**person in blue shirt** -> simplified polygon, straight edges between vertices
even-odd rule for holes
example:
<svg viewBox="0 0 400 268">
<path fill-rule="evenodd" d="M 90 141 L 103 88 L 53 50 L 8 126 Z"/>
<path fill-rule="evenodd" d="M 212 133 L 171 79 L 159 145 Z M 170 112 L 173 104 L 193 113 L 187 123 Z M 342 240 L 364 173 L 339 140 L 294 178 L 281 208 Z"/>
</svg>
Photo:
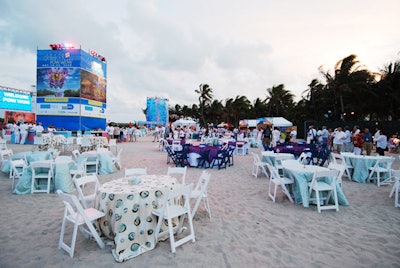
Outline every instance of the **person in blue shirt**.
<svg viewBox="0 0 400 268">
<path fill-rule="evenodd" d="M 373 141 L 372 134 L 370 133 L 368 128 L 365 128 L 364 130 L 363 137 L 364 141 L 363 146 L 363 153 L 365 150 L 366 154 L 367 155 L 371 155 L 371 154 L 373 147 Z"/>
</svg>

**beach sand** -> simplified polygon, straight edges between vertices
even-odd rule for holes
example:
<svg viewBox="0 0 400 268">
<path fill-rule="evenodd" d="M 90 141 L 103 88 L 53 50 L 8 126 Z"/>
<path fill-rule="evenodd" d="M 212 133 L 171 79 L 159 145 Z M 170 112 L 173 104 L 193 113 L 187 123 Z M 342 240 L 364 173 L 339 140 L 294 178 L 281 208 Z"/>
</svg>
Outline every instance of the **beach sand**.
<svg viewBox="0 0 400 268">
<path fill-rule="evenodd" d="M 251 155 L 234 157 L 234 166 L 220 170 L 216 168 L 207 170 L 212 175 L 208 190 L 212 216 L 212 220 L 201 205 L 194 219 L 196 243 L 189 242 L 177 248 L 176 254 L 171 254 L 169 240 L 158 243 L 155 249 L 123 263 L 117 263 L 112 255 L 110 245 L 101 250 L 95 241 L 86 239 L 78 232 L 74 258 L 70 258 L 66 251 L 58 249 L 58 244 L 64 207 L 58 196 L 54 194 L 15 195 L 11 193 L 11 181 L 6 174 L 1 173 L 0 184 L 0 267 L 199 267 L 400 267 L 400 209 L 394 207 L 394 198 L 388 198 L 391 187 L 387 186 L 378 187 L 373 184 L 361 184 L 343 179 L 343 190 L 351 206 L 340 206 L 340 211 L 329 210 L 317 213 L 315 205 L 305 209 L 302 205 L 291 204 L 280 192 L 276 204 L 268 196 L 268 179 L 262 174 L 257 180 L 251 174 L 253 160 Z M 124 147 L 122 155 L 122 169 L 114 174 L 98 176 L 101 183 L 122 177 L 124 167 L 148 167 L 148 174 L 167 174 L 166 153 L 157 150 L 157 143 L 151 142 L 151 138 L 141 138 L 138 143 L 118 143 L 118 148 Z M 186 183 L 196 182 L 204 169 L 188 168 Z M 32 150 L 32 145 L 8 145 L 14 152 Z M 399 158 L 396 154 L 394 168 L 400 168 Z M 261 149 L 251 148 L 251 151 L 259 153 Z"/>
</svg>

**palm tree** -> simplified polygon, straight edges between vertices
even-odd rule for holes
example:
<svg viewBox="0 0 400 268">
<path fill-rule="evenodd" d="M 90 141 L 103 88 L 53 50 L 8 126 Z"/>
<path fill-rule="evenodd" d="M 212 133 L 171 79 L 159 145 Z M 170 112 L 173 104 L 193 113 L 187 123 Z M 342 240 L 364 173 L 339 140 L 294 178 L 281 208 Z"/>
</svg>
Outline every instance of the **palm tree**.
<svg viewBox="0 0 400 268">
<path fill-rule="evenodd" d="M 198 89 L 195 90 L 196 93 L 199 94 L 199 99 L 198 97 L 200 110 L 201 122 L 201 126 L 206 127 L 207 127 L 204 115 L 205 106 L 210 103 L 213 98 L 212 92 L 212 88 L 210 88 L 208 84 L 200 84 Z"/>
<path fill-rule="evenodd" d="M 316 98 L 319 92 L 323 90 L 324 86 L 324 85 L 320 83 L 317 79 L 313 79 L 309 85 L 308 84 L 308 89 L 302 92 L 304 93 L 301 94 L 306 94 L 306 96 L 302 98 L 304 98 L 311 101 L 314 118 L 316 121 L 318 118 L 317 109 L 316 102 L 317 104 Z"/>
<path fill-rule="evenodd" d="M 267 102 L 268 110 L 268 115 L 271 116 L 284 116 L 291 111 L 294 105 L 293 99 L 294 95 L 289 91 L 285 89 L 283 84 L 279 84 L 281 85 L 271 87 L 273 88 L 267 88 L 267 94 L 268 94 L 265 100 Z"/>
<path fill-rule="evenodd" d="M 350 110 L 364 106 L 363 99 L 366 95 L 371 93 L 370 89 L 370 85 L 374 80 L 373 75 L 362 65 L 356 60 L 357 56 L 353 54 L 336 62 L 334 74 L 333 76 L 328 72 L 324 72 L 320 69 L 321 74 L 325 77 L 327 83 L 326 85 L 327 89 L 334 92 L 339 100 L 340 104 L 340 118 L 343 119 L 343 116 L 347 108 Z M 347 102 L 353 107 L 347 107 L 346 106 Z"/>
</svg>

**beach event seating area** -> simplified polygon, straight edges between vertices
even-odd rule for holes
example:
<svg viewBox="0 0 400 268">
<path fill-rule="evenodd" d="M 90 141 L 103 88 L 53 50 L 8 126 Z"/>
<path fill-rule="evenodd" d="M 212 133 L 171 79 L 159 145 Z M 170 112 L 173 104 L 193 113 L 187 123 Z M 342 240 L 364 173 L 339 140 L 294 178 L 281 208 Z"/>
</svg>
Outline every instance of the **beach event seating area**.
<svg viewBox="0 0 400 268">
<path fill-rule="evenodd" d="M 208 203 L 212 213 L 212 218 L 201 203 L 193 218 L 193 226 L 195 234 L 195 243 L 189 242 L 176 248 L 176 253 L 171 253 L 171 247 L 169 238 L 159 241 L 153 249 L 122 263 L 117 263 L 111 252 L 113 247 L 106 241 L 103 249 L 92 239 L 88 239 L 78 231 L 73 258 L 63 250 L 59 250 L 58 246 L 64 210 L 64 205 L 55 192 L 18 195 L 12 193 L 12 181 L 6 173 L 1 173 L 0 184 L 0 198 L 2 217 L 0 217 L 2 249 L 0 253 L 0 267 L 59 267 L 69 266 L 89 267 L 93 266 L 112 267 L 117 265 L 123 267 L 157 267 L 161 266 L 186 267 L 385 267 L 399 267 L 400 223 L 400 208 L 395 207 L 394 194 L 389 198 L 394 184 L 377 187 L 376 179 L 362 183 L 347 179 L 342 180 L 343 190 L 349 205 L 339 205 L 339 210 L 327 210 L 317 213 L 317 206 L 312 204 L 307 207 L 291 202 L 282 191 L 277 191 L 275 204 L 268 195 L 269 178 L 261 171 L 256 179 L 252 174 L 254 158 L 249 154 L 236 156 L 234 165 L 224 169 L 187 167 L 185 183 L 196 185 L 203 171 L 210 173 L 211 177 L 207 189 Z M 124 177 L 125 168 L 147 168 L 147 174 L 167 175 L 168 167 L 175 167 L 172 163 L 166 164 L 166 152 L 158 150 L 158 145 L 151 142 L 151 137 L 146 137 L 135 143 L 123 143 L 118 145 L 118 149 L 123 148 L 120 160 L 121 168 L 110 174 L 97 174 L 100 185 Z M 27 145 L 8 145 L 15 154 L 27 150 Z M 391 154 L 394 158 L 391 168 L 396 170 L 400 169 L 400 158 L 395 154 Z M 250 152 L 254 152 L 262 159 L 261 148 L 250 148 Z M 66 240 L 72 233 L 72 228 L 65 228 Z"/>
</svg>

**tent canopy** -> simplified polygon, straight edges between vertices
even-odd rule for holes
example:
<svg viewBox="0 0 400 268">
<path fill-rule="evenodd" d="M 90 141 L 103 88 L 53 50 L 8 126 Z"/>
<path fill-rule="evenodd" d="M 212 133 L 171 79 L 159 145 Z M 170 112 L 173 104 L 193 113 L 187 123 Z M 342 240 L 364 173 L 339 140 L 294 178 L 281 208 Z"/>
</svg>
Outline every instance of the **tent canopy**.
<svg viewBox="0 0 400 268">
<path fill-rule="evenodd" d="M 196 121 L 189 119 L 180 119 L 172 123 L 174 127 L 175 126 L 187 126 L 196 125 L 197 123 Z"/>
<path fill-rule="evenodd" d="M 260 124 L 265 124 L 269 123 L 277 127 L 289 127 L 293 126 L 292 122 L 291 122 L 286 119 L 282 117 L 261 117 L 263 118 L 251 119 L 245 119 L 242 121 L 247 122 L 249 128 L 256 127 L 257 127 L 257 124 L 262 123 Z"/>
</svg>

